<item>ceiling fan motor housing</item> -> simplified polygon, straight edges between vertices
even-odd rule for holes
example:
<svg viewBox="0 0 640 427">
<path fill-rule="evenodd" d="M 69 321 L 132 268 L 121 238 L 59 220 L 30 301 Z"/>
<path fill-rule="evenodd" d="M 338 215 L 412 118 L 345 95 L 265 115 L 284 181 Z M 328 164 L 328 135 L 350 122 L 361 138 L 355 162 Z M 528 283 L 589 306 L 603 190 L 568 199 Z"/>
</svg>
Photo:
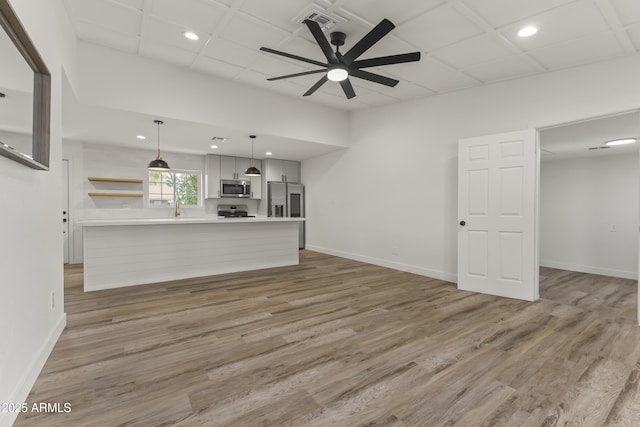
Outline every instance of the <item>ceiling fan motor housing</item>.
<svg viewBox="0 0 640 427">
<path fill-rule="evenodd" d="M 341 46 L 345 44 L 346 36 L 346 34 L 342 32 L 331 32 L 330 35 L 330 40 L 332 45 L 337 46 Z"/>
</svg>

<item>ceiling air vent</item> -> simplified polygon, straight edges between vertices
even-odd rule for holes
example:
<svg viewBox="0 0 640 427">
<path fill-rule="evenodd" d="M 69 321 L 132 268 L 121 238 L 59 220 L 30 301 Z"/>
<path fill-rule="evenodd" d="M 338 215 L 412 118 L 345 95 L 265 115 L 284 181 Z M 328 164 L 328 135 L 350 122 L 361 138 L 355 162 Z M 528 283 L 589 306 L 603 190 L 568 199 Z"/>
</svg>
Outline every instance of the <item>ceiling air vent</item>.
<svg viewBox="0 0 640 427">
<path fill-rule="evenodd" d="M 291 21 L 303 23 L 307 19 L 318 23 L 323 31 L 328 30 L 339 24 L 346 22 L 346 19 L 343 18 L 334 14 L 331 15 L 325 12 L 323 8 L 314 4 L 310 4 Z"/>
</svg>

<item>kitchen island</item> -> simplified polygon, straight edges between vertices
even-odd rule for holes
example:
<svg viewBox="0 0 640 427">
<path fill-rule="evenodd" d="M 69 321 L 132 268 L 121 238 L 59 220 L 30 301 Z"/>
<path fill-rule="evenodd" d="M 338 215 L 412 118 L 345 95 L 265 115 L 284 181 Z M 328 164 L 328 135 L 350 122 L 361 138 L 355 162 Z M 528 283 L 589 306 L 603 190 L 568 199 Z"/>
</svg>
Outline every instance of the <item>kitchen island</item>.
<svg viewBox="0 0 640 427">
<path fill-rule="evenodd" d="M 91 291 L 220 274 L 299 264 L 298 244 L 299 222 L 305 218 L 224 218 L 212 217 L 192 218 L 179 218 L 129 219 L 93 219 L 81 220 L 76 223 L 83 226 L 84 258 L 84 291 Z"/>
</svg>

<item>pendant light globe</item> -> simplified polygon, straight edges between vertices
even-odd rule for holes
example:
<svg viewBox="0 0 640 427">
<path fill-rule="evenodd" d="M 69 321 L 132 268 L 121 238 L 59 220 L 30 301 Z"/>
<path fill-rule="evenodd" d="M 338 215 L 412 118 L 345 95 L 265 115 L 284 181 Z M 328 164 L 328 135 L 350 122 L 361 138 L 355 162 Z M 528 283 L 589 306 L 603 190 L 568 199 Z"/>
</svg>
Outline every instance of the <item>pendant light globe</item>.
<svg viewBox="0 0 640 427">
<path fill-rule="evenodd" d="M 261 176 L 261 174 L 260 170 L 256 167 L 255 168 L 254 159 L 254 141 L 256 137 L 255 135 L 250 135 L 252 152 L 251 150 L 251 157 L 250 166 L 245 170 L 244 175 L 247 176 L 253 177 L 257 177 Z"/>
<path fill-rule="evenodd" d="M 158 120 L 154 120 L 158 127 L 158 134 L 157 143 L 158 145 L 157 150 L 157 154 L 156 158 L 149 163 L 147 169 L 155 171 L 166 171 L 171 170 L 167 162 L 163 160 L 160 150 L 160 126 L 165 122 Z"/>
</svg>

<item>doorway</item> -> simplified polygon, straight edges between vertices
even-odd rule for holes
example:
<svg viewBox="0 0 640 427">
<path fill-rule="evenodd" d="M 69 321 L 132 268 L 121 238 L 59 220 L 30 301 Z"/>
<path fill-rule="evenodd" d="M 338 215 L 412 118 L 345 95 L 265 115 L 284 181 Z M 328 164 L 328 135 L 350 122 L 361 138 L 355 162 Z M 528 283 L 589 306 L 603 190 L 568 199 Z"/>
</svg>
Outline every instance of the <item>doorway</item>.
<svg viewBox="0 0 640 427">
<path fill-rule="evenodd" d="M 638 142 L 625 145 L 607 145 L 606 142 L 626 138 L 637 138 L 640 134 L 640 113 L 633 111 L 538 129 L 540 151 L 539 214 L 539 244 L 540 296 L 547 299 L 567 298 L 588 309 L 605 309 L 611 315 L 631 319 L 640 319 L 638 307 L 638 261 L 639 178 L 640 174 Z"/>
<path fill-rule="evenodd" d="M 63 158 L 62 163 L 62 199 L 61 203 L 62 209 L 63 254 L 63 263 L 68 265 L 70 261 L 69 226 L 69 182 L 70 184 L 69 175 L 69 160 Z"/>
</svg>

